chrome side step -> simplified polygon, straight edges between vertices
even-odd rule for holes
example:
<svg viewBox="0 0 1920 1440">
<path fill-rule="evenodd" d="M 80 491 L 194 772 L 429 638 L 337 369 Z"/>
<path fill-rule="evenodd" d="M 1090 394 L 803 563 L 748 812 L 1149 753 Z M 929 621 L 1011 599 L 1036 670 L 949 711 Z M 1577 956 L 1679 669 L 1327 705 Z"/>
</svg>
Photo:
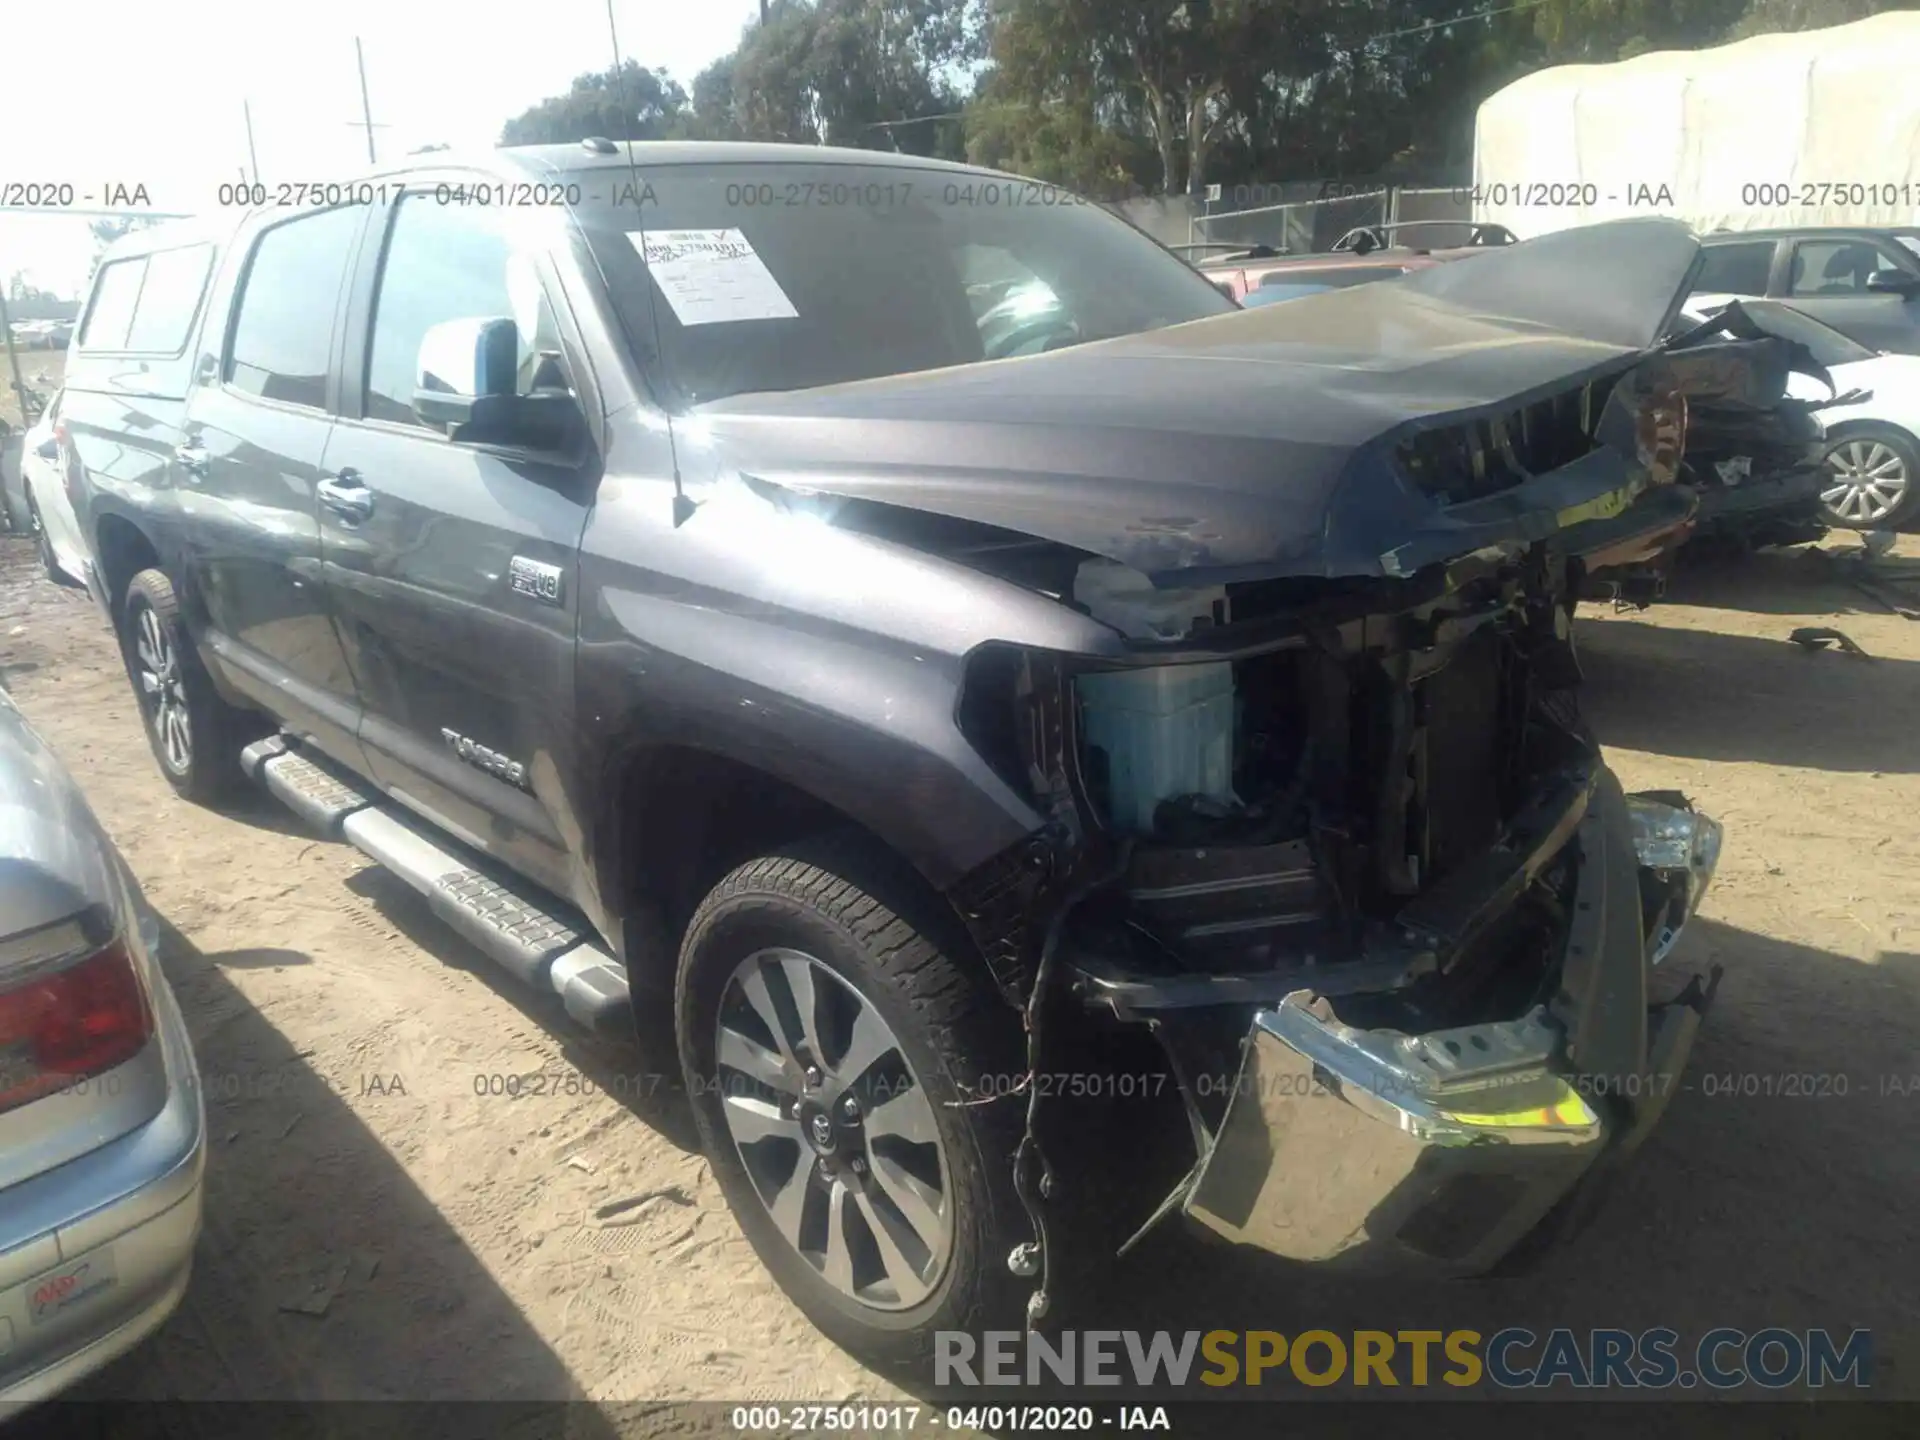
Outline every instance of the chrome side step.
<svg viewBox="0 0 1920 1440">
<path fill-rule="evenodd" d="M 346 840 L 424 896 L 434 914 L 524 983 L 556 992 L 571 1017 L 599 1034 L 630 1035 L 632 1022 L 625 967 L 513 883 L 494 877 L 429 830 L 426 824 L 394 808 L 354 777 L 275 736 L 246 748 L 241 766 L 278 798 L 328 836 Z"/>
<path fill-rule="evenodd" d="M 378 794 L 317 752 L 292 749 L 282 736 L 273 736 L 250 745 L 241 753 L 241 768 L 291 809 L 329 838 L 340 838 L 342 822 L 348 815 L 379 802 Z"/>
</svg>

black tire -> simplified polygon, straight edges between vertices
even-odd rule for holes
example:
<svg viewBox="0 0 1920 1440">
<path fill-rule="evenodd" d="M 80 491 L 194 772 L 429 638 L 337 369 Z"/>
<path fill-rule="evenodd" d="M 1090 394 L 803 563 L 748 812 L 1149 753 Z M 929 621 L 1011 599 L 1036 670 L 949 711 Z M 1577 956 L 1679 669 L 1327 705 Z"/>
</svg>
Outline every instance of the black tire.
<svg viewBox="0 0 1920 1440">
<path fill-rule="evenodd" d="M 1037 1282 L 1012 1275 L 1007 1257 L 1032 1232 L 1013 1186 L 1012 1157 L 1021 1133 L 1025 1103 L 1010 1097 L 975 1105 L 958 1104 L 1023 1071 L 1019 1017 L 993 990 L 953 918 L 910 871 L 869 844 L 835 837 L 750 861 L 726 876 L 700 904 L 683 939 L 676 985 L 676 1029 L 689 1097 L 711 1169 L 741 1228 L 776 1281 L 818 1328 L 849 1352 L 882 1370 L 925 1376 L 931 1371 L 936 1331 L 1021 1327 L 1028 1293 Z M 796 951 L 828 969 L 880 1015 L 931 1106 L 952 1229 L 944 1267 L 918 1304 L 881 1310 L 830 1283 L 778 1228 L 728 1127 L 716 1054 L 723 1004 L 748 959 L 769 948 Z M 871 1204 L 878 1175 L 863 1180 Z M 815 1161 L 803 1148 L 795 1165 Z"/>
<path fill-rule="evenodd" d="M 1920 445 L 1910 433 L 1889 425 L 1862 423 L 1837 427 L 1837 433 L 1830 434 L 1822 462 L 1822 515 L 1830 524 L 1853 529 L 1900 529 L 1920 515 Z M 1830 468 L 1836 456 L 1851 457 L 1857 453 L 1863 460 L 1890 453 L 1902 468 L 1904 492 L 1887 513 L 1871 516 L 1845 514 L 1826 498 L 1841 477 Z"/>
<path fill-rule="evenodd" d="M 126 589 L 120 628 L 121 648 L 148 741 L 164 778 L 180 796 L 199 804 L 214 805 L 242 790 L 245 778 L 237 760 L 242 747 L 266 728 L 261 718 L 230 705 L 219 696 L 181 622 L 178 602 L 170 579 L 158 568 L 137 572 Z M 161 733 L 162 697 L 143 681 L 143 673 L 153 677 L 155 670 L 141 651 L 141 640 L 157 632 L 165 644 L 160 680 L 168 711 L 184 718 L 187 742 L 183 762 L 177 744 Z"/>
</svg>

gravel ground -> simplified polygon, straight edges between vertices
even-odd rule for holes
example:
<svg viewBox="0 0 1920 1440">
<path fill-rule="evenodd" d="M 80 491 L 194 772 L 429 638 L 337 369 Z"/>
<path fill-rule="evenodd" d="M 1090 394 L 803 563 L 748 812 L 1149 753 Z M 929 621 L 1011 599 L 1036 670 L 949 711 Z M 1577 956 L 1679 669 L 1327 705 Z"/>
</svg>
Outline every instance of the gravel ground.
<svg viewBox="0 0 1920 1440">
<path fill-rule="evenodd" d="M 110 635 L 86 596 L 40 579 L 24 542 L 0 541 L 0 677 L 72 769 L 168 924 L 166 967 L 190 1021 L 209 1095 L 207 1221 L 188 1302 L 155 1341 L 88 1385 L 85 1395 L 230 1399 L 881 1399 L 901 1393 L 825 1342 L 780 1295 L 737 1233 L 652 1056 L 579 1037 L 556 1007 L 526 993 L 429 918 L 409 892 L 344 846 L 317 840 L 265 797 L 242 814 L 218 815 L 179 802 L 155 772 Z M 1109 1327 L 1305 1329 L 1606 1326 L 1874 1328 L 1876 1394 L 1920 1400 L 1914 1208 L 1920 1175 L 1920 625 L 1888 615 L 1790 552 L 1692 575 L 1674 604 L 1581 622 L 1593 719 L 1628 787 L 1684 789 L 1730 832 L 1717 884 L 1662 981 L 1720 961 L 1727 974 L 1684 1090 L 1591 1231 L 1528 1278 L 1452 1285 L 1385 1285 L 1313 1276 L 1166 1232 L 1115 1272 L 1101 1303 Z M 1784 643 L 1803 624 L 1839 625 L 1877 658 L 1872 663 Z"/>
</svg>

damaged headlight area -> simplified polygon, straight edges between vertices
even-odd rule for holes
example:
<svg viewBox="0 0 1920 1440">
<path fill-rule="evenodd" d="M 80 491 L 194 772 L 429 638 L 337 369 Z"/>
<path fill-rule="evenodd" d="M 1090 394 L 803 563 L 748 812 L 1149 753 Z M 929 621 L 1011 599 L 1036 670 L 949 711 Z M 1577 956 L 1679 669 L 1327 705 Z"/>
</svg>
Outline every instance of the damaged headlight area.
<svg viewBox="0 0 1920 1440">
<path fill-rule="evenodd" d="M 1655 891 L 1666 889 L 1650 918 L 1649 931 L 1656 937 L 1651 959 L 1656 965 L 1667 958 L 1677 941 L 1681 925 L 1692 916 L 1715 874 L 1722 846 L 1723 828 L 1719 823 L 1692 810 L 1678 793 L 1666 792 L 1629 796 L 1627 801 L 1636 854 Z"/>
<path fill-rule="evenodd" d="M 1179 1209 L 1222 1235 L 1297 1259 L 1487 1269 L 1566 1202 L 1605 1153 L 1624 1153 L 1660 1112 L 1712 991 L 1696 986 L 1666 1008 L 1649 1004 L 1646 979 L 1692 913 L 1717 861 L 1720 828 L 1676 796 L 1624 797 L 1578 714 L 1567 560 L 1538 547 L 1473 555 L 1406 581 L 1274 581 L 1154 591 L 1101 564 L 1082 565 L 1074 598 L 1127 638 L 1119 653 L 1096 658 L 992 647 L 976 655 L 959 717 L 976 748 L 1049 819 L 1025 846 L 964 881 L 953 896 L 999 973 L 1030 982 L 1043 951 L 1096 1015 L 1151 1031 L 1180 1090 L 1195 1153 L 1189 1174 L 1140 1229 Z"/>
</svg>

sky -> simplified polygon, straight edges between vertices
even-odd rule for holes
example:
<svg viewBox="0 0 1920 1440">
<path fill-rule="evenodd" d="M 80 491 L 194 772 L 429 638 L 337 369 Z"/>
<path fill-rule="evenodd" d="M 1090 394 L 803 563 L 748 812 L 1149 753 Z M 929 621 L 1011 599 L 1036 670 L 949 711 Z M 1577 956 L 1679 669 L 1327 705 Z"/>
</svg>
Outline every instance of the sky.
<svg viewBox="0 0 1920 1440">
<path fill-rule="evenodd" d="M 574 76 L 612 63 L 606 0 L 539 0 L 533 4 L 453 0 L 332 0 L 322 8 L 248 0 L 45 0 L 8 6 L 3 39 L 11 57 L 46 57 L 48 63 L 8 63 L 0 112 L 0 204 L 10 184 L 72 185 L 77 206 L 102 205 L 109 186 L 144 187 L 156 211 L 203 212 L 215 206 L 219 183 L 239 179 L 249 164 L 244 107 L 249 106 L 262 181 L 334 178 L 367 166 L 354 40 L 363 42 L 377 156 L 383 162 L 424 144 L 491 147 L 505 119 L 568 86 Z M 688 84 L 706 64 L 735 48 L 743 26 L 758 19 L 759 0 L 611 0 L 622 55 Z M 34 283 L 64 295 L 79 293 L 95 249 L 84 219 L 0 213 L 0 285 L 20 270 Z"/>
</svg>

